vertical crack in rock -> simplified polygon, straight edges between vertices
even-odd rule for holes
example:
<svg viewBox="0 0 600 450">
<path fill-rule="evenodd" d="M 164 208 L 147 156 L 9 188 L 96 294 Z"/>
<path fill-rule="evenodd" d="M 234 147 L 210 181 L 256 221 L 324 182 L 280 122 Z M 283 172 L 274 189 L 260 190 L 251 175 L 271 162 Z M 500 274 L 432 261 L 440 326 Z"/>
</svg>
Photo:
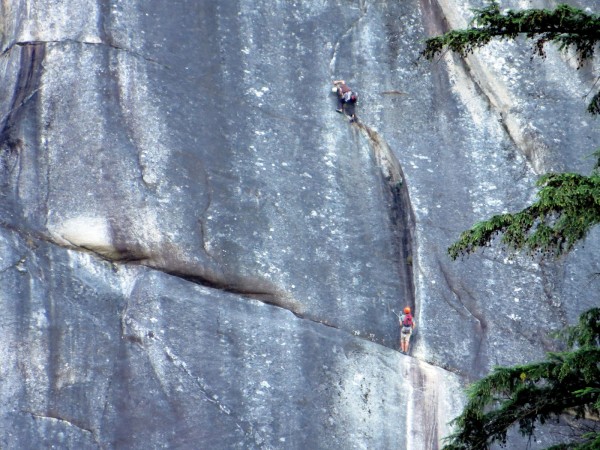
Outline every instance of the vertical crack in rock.
<svg viewBox="0 0 600 450">
<path fill-rule="evenodd" d="M 421 9 L 424 26 L 427 35 L 431 36 L 446 33 L 449 29 L 448 22 L 440 5 L 439 4 L 438 0 L 420 0 Z"/>
<path fill-rule="evenodd" d="M 14 94 L 10 104 L 9 112 L 2 119 L 0 123 L 0 148 L 2 152 L 9 151 L 15 151 L 18 147 L 18 138 L 15 134 L 14 128 L 19 121 L 21 111 L 23 106 L 39 92 L 42 68 L 42 62 L 45 56 L 46 47 L 44 43 L 29 43 L 20 45 L 20 66 L 16 84 L 13 90 Z M 9 49 L 3 53 L 2 58 L 11 50 Z"/>
<path fill-rule="evenodd" d="M 402 298 L 398 299 L 397 308 L 409 305 L 414 311 L 416 307 L 413 271 L 413 254 L 412 247 L 414 231 L 414 216 L 407 186 L 404 182 L 404 177 L 400 163 L 387 143 L 381 138 L 377 132 L 361 122 L 354 122 L 355 126 L 367 140 L 375 161 L 381 172 L 385 197 L 389 206 L 388 212 L 390 221 L 394 252 L 397 258 L 396 262 L 403 292 Z M 368 14 L 368 5 L 365 0 L 359 1 L 360 15 L 349 27 L 347 31 L 338 39 L 334 47 L 329 69 L 331 77 L 334 77 L 337 54 L 341 44 Z"/>
<path fill-rule="evenodd" d="M 385 195 L 389 207 L 388 212 L 391 225 L 391 230 L 396 261 L 403 292 L 402 298 L 398 299 L 397 308 L 409 305 L 414 311 L 416 307 L 413 271 L 413 251 L 412 247 L 415 221 L 409 194 L 400 163 L 388 145 L 377 132 L 362 123 L 355 122 L 355 125 L 368 142 L 377 165 L 381 172 Z"/>
<path fill-rule="evenodd" d="M 438 450 L 439 437 L 437 431 L 438 416 L 437 405 L 437 400 L 438 394 L 435 384 L 429 384 L 426 375 L 420 366 L 414 365 L 410 365 L 409 370 L 410 385 L 413 392 L 407 405 L 407 446 L 410 448 L 421 448 L 431 450 Z M 425 442 L 415 442 L 415 437 L 418 435 L 428 440 Z M 420 433 L 415 432 L 419 427 L 421 427 Z"/>
<path fill-rule="evenodd" d="M 461 289 L 455 285 L 453 279 L 447 272 L 440 262 L 439 267 L 447 286 L 453 294 L 460 307 L 447 300 L 444 295 L 444 301 L 461 316 L 470 316 L 475 320 L 476 324 L 475 329 L 476 344 L 473 353 L 473 365 L 474 371 L 469 371 L 469 373 L 478 373 L 486 367 L 483 360 L 485 353 L 483 350 L 488 325 L 484 315 L 476 310 L 476 299 L 463 287 Z M 465 291 L 468 301 L 461 295 L 461 291 Z"/>
<path fill-rule="evenodd" d="M 110 21 L 112 17 L 111 12 L 111 0 L 98 0 L 99 13 L 98 16 L 97 27 L 100 39 L 102 42 L 113 43 L 113 39 L 109 31 L 111 25 Z"/>
<path fill-rule="evenodd" d="M 48 398 L 48 409 L 58 418 L 58 414 L 53 411 L 60 409 L 60 394 L 63 386 L 62 371 L 65 365 L 65 354 L 62 349 L 68 345 L 67 331 L 59 325 L 53 325 L 61 323 L 61 310 L 58 291 L 56 278 L 47 281 L 48 292 L 42 302 L 42 306 L 49 325 L 45 330 L 46 347 L 45 362 L 44 364 L 47 369 L 46 374 L 49 387 Z M 52 266 L 51 256 L 47 254 L 48 261 Z"/>
<path fill-rule="evenodd" d="M 207 257 L 211 259 L 216 265 L 217 262 L 214 256 L 210 250 L 208 243 L 207 244 L 208 228 L 206 222 L 208 217 L 207 216 L 208 212 L 212 206 L 213 196 L 213 188 L 211 184 L 211 180 L 209 175 L 205 171 L 204 176 L 204 182 L 206 190 L 206 204 L 203 210 L 199 215 L 200 218 L 198 220 L 201 235 L 200 237 L 202 245 L 203 250 Z"/>
</svg>

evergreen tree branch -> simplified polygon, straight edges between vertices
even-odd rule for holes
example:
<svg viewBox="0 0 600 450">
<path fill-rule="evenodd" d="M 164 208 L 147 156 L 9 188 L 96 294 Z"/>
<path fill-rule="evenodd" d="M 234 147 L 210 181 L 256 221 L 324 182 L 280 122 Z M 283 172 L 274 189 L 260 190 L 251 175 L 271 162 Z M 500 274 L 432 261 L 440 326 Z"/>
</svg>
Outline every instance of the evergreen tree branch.
<svg viewBox="0 0 600 450">
<path fill-rule="evenodd" d="M 444 450 L 486 449 L 495 442 L 505 445 L 508 431 L 512 426 L 517 426 L 522 435 L 533 436 L 537 423 L 543 424 L 567 411 L 579 418 L 591 413 L 598 415 L 600 411 L 600 316 L 600 307 L 583 313 L 578 324 L 565 330 L 563 334 L 567 339 L 568 351 L 548 354 L 546 360 L 535 364 L 495 368 L 491 374 L 471 385 L 468 391 L 468 401 L 461 415 L 453 421 L 456 431 L 446 439 Z M 599 441 L 600 433 L 594 431 L 584 434 L 577 442 L 566 443 L 551 448 L 557 449 L 592 449 Z"/>
<path fill-rule="evenodd" d="M 537 425 L 567 413 L 578 418 L 600 415 L 600 308 L 594 308 L 581 315 L 578 324 L 556 334 L 564 340 L 568 351 L 547 354 L 546 360 L 536 363 L 505 368 L 496 368 L 491 374 L 472 385 L 468 391 L 468 401 L 461 415 L 453 421 L 454 431 L 446 440 L 444 450 L 489 449 L 493 443 L 506 444 L 508 430 L 516 426 L 523 435 L 533 437 Z M 558 256 L 572 249 L 576 242 L 586 237 L 590 228 L 600 223 L 600 149 L 593 154 L 597 162 L 590 176 L 569 173 L 545 175 L 539 179 L 538 201 L 518 213 L 497 215 L 488 220 L 478 223 L 461 235 L 459 240 L 448 249 L 453 259 L 489 245 L 497 236 L 511 251 L 524 250 L 530 253 L 543 252 Z M 600 39 L 600 17 L 566 5 L 560 5 L 553 10 L 501 11 L 494 0 L 489 6 L 475 11 L 475 18 L 467 30 L 455 30 L 427 40 L 423 54 L 430 60 L 447 49 L 465 56 L 494 39 L 513 39 L 521 35 L 534 40 L 534 53 L 545 58 L 544 46 L 549 41 L 563 50 L 573 49 L 577 55 L 579 68 L 593 56 Z M 600 431 L 596 428 L 578 432 L 572 441 L 553 446 L 552 450 L 567 449 L 588 450 L 600 448 Z M 600 91 L 592 99 L 587 110 L 593 114 L 600 114 Z M 597 87 L 595 82 L 588 95 Z"/>
<path fill-rule="evenodd" d="M 507 39 L 513 39 L 522 34 L 531 39 L 535 39 L 535 50 L 540 56 L 544 55 L 543 45 L 547 42 L 554 42 L 563 50 L 574 46 L 581 64 L 593 56 L 596 45 L 600 39 L 600 16 L 587 13 L 580 9 L 563 4 L 557 6 L 554 10 L 540 9 L 531 9 L 520 11 L 509 10 L 502 14 L 498 3 L 493 1 L 487 7 L 474 10 L 475 15 L 470 28 L 463 30 L 453 30 L 439 36 L 428 39 L 425 44 L 425 48 L 422 53 L 426 58 L 431 59 L 446 47 L 464 56 L 471 52 L 476 48 L 484 46 L 494 38 Z"/>
<path fill-rule="evenodd" d="M 578 61 L 578 68 L 583 66 L 584 62 L 593 57 L 600 38 L 600 15 L 589 14 L 582 10 L 565 4 L 558 5 L 554 10 L 542 9 L 530 9 L 519 11 L 508 10 L 502 13 L 497 2 L 493 1 L 486 7 L 474 10 L 475 14 L 469 28 L 461 30 L 453 30 L 441 35 L 426 40 L 422 55 L 431 60 L 446 48 L 459 54 L 463 57 L 486 45 L 493 39 L 514 39 L 521 34 L 534 41 L 534 53 L 545 58 L 545 43 L 551 42 L 557 45 L 560 50 L 575 49 Z M 600 91 L 592 99 L 588 106 L 588 111 L 592 114 L 600 114 Z"/>
<path fill-rule="evenodd" d="M 600 114 L 600 92 L 597 92 L 592 98 L 592 99 L 588 105 L 587 110 L 590 114 L 595 115 L 596 115 Z"/>
<path fill-rule="evenodd" d="M 557 334 L 558 337 L 564 340 L 570 348 L 578 347 L 600 347 L 600 308 L 593 308 L 581 314 L 577 325 L 566 328 Z"/>
<path fill-rule="evenodd" d="M 518 213 L 497 215 L 488 220 L 477 223 L 470 229 L 462 233 L 458 241 L 451 245 L 448 251 L 451 258 L 455 260 L 458 256 L 469 254 L 481 247 L 488 246 L 497 235 L 502 235 L 501 241 L 511 251 L 525 250 L 531 254 L 541 253 L 558 256 L 570 250 L 576 242 L 584 238 L 591 227 L 600 223 L 600 173 L 587 176 L 571 173 L 542 175 L 537 183 L 541 188 L 536 202 Z"/>
</svg>

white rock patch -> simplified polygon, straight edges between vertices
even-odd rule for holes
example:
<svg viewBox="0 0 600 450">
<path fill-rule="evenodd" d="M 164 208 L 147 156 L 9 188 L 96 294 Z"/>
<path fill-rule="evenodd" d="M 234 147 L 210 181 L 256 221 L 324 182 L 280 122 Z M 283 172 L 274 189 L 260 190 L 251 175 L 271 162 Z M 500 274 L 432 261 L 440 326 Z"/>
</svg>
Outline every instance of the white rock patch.
<svg viewBox="0 0 600 450">
<path fill-rule="evenodd" d="M 106 256 L 114 255 L 117 251 L 112 244 L 110 225 L 106 219 L 102 217 L 91 217 L 82 216 L 70 219 L 50 229 L 51 233 L 56 240 L 64 245 L 71 245 L 88 249 Z"/>
</svg>

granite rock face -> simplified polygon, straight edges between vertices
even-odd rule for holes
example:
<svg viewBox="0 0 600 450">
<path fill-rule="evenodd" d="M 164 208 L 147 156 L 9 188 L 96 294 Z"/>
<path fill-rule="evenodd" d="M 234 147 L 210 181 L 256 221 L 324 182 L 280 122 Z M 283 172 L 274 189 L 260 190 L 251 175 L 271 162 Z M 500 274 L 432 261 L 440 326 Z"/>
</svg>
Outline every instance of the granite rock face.
<svg viewBox="0 0 600 450">
<path fill-rule="evenodd" d="M 448 259 L 445 248 L 468 226 L 495 213 L 518 209 L 533 199 L 536 176 L 549 170 L 589 171 L 588 156 L 600 136 L 580 97 L 593 85 L 593 65 L 576 72 L 569 57 L 550 50 L 546 61 L 530 61 L 527 43 L 496 44 L 464 61 L 449 55 L 431 64 L 418 58 L 425 37 L 466 23 L 476 2 L 453 0 L 296 2 L 282 1 L 45 1 L 1 2 L 0 113 L 0 350 L 1 448 L 298 448 L 437 448 L 464 400 L 460 388 L 495 365 L 531 361 L 553 347 L 546 333 L 570 322 L 597 301 L 588 287 L 589 275 L 600 270 L 595 257 L 597 234 L 564 260 L 550 263 L 507 257 L 496 248 L 455 263 Z M 358 123 L 351 124 L 336 112 L 330 81 L 342 77 L 359 92 Z M 397 352 L 399 333 L 396 315 L 407 304 L 415 309 L 418 327 L 410 357 Z"/>
<path fill-rule="evenodd" d="M 21 257 L 1 273 L 5 291 L 20 293 L 21 302 L 10 302 L 11 296 L 3 292 L 3 300 L 2 395 L 3 399 L 2 448 L 349 448 L 420 447 L 441 437 L 427 428 L 439 418 L 455 414 L 462 400 L 457 376 L 382 346 L 297 316 L 284 309 L 203 286 L 151 269 L 100 261 L 93 255 L 42 243 L 33 250 L 17 235 L 3 240 L 3 251 Z M 448 429 L 443 423 L 435 430 L 441 435 Z"/>
</svg>

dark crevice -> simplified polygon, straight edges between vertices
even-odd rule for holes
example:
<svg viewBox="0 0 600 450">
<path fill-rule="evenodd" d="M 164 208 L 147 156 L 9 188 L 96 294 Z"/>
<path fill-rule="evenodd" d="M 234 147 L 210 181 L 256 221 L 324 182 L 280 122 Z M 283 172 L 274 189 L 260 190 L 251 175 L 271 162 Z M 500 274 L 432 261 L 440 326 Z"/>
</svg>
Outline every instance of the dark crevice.
<svg viewBox="0 0 600 450">
<path fill-rule="evenodd" d="M 409 306 L 415 315 L 417 310 L 414 282 L 413 255 L 413 241 L 415 225 L 415 219 L 405 178 L 400 163 L 392 150 L 384 139 L 374 130 L 360 121 L 356 120 L 352 122 L 353 126 L 367 141 L 373 160 L 380 173 L 383 198 L 383 203 L 387 205 L 392 249 L 400 287 L 400 294 L 391 311 L 401 311 L 405 306 Z M 418 335 L 414 334 L 411 340 L 412 349 L 418 340 Z M 391 348 L 398 349 L 398 345 L 395 343 Z"/>
<path fill-rule="evenodd" d="M 117 265 L 137 265 L 161 272 L 204 287 L 260 301 L 267 304 L 288 310 L 297 316 L 302 317 L 299 306 L 293 299 L 273 286 L 263 286 L 266 282 L 257 279 L 245 278 L 237 276 L 211 275 L 210 271 L 202 274 L 197 271 L 187 272 L 173 269 L 153 263 L 151 258 L 145 255 L 130 253 L 124 250 L 119 252 L 119 257 L 109 257 L 85 246 L 78 245 L 64 247 L 73 250 L 88 252 L 107 262 Z M 52 240 L 47 240 L 54 244 L 61 246 Z"/>
<path fill-rule="evenodd" d="M 0 150 L 4 152 L 8 151 L 17 152 L 21 145 L 19 138 L 15 134 L 15 125 L 19 122 L 20 114 L 24 105 L 37 94 L 40 84 L 42 69 L 42 63 L 45 56 L 46 49 L 44 43 L 33 43 L 21 49 L 19 71 L 14 88 L 14 94 L 10 106 L 9 111 L 0 124 Z"/>
<path fill-rule="evenodd" d="M 110 28 L 112 15 L 111 14 L 111 0 L 98 0 L 98 4 L 99 10 L 97 27 L 100 38 L 102 42 L 112 42 L 112 37 L 110 34 Z"/>
<path fill-rule="evenodd" d="M 338 327 L 318 318 L 306 315 L 302 312 L 300 304 L 284 292 L 278 292 L 274 289 L 261 289 L 253 288 L 250 284 L 260 283 L 260 281 L 250 280 L 246 282 L 232 283 L 228 283 L 193 274 L 188 274 L 175 271 L 171 271 L 155 267 L 150 267 L 152 268 L 201 286 L 247 298 L 257 300 L 265 304 L 283 309 L 290 312 L 295 316 L 300 319 L 306 320 L 331 328 L 344 331 Z"/>
<path fill-rule="evenodd" d="M 98 253 L 82 247 L 74 247 L 61 245 L 50 238 L 40 233 L 28 232 L 0 222 L 0 226 L 17 234 L 29 242 L 39 240 L 62 248 L 89 253 L 104 261 L 117 265 L 133 264 L 143 266 L 184 280 L 205 287 L 233 294 L 242 297 L 251 298 L 271 306 L 277 307 L 290 312 L 299 319 L 306 320 L 333 329 L 350 334 L 355 338 L 375 343 L 377 345 L 381 345 L 366 337 L 355 335 L 348 331 L 314 317 L 304 315 L 294 300 L 289 298 L 283 293 L 265 289 L 257 289 L 239 284 L 229 284 L 196 275 L 167 270 L 163 268 L 151 266 L 139 261 L 112 260 Z M 124 340 L 136 344 L 143 348 L 145 344 L 142 338 L 129 332 L 126 321 L 128 304 L 123 308 L 121 327 L 122 336 Z M 458 373 L 454 368 L 448 367 L 433 361 L 424 361 L 429 364 L 453 373 Z M 63 418 L 38 415 L 38 417 L 52 418 L 75 424 Z M 94 430 L 79 426 L 80 428 L 95 435 Z"/>
<path fill-rule="evenodd" d="M 153 263 L 150 257 L 146 255 L 121 249 L 110 255 L 104 254 L 95 249 L 71 243 L 67 244 L 60 243 L 43 233 L 30 230 L 25 230 L 15 225 L 0 220 L 0 227 L 15 233 L 28 242 L 40 241 L 63 248 L 90 254 L 106 262 L 116 265 L 137 265 L 147 267 L 198 285 L 252 299 L 290 311 L 297 317 L 310 320 L 328 326 L 330 325 L 304 316 L 299 303 L 288 294 L 279 290 L 274 286 L 269 285 L 263 280 L 237 276 L 210 275 L 210 273 L 200 274 L 196 272 L 186 272 L 178 270 L 173 270 Z"/>
<path fill-rule="evenodd" d="M 377 132 L 362 123 L 355 122 L 355 125 L 367 139 L 377 166 L 381 172 L 385 201 L 389 205 L 388 212 L 391 228 L 392 242 L 402 290 L 402 295 L 398 302 L 397 307 L 401 309 L 405 306 L 410 306 L 414 312 L 416 308 L 413 269 L 413 240 L 415 220 L 408 190 L 400 163 L 393 152 Z"/>
<path fill-rule="evenodd" d="M 450 30 L 450 28 L 444 13 L 437 0 L 420 0 L 423 22 L 425 30 L 428 36 L 434 36 L 442 34 Z"/>
<path fill-rule="evenodd" d="M 254 289 L 234 284 L 230 284 L 194 274 L 189 274 L 152 267 L 165 273 L 205 287 L 221 291 L 238 295 L 244 297 L 252 298 L 271 305 L 280 306 L 281 303 L 278 299 L 278 295 L 273 292 L 268 290 Z"/>
</svg>

